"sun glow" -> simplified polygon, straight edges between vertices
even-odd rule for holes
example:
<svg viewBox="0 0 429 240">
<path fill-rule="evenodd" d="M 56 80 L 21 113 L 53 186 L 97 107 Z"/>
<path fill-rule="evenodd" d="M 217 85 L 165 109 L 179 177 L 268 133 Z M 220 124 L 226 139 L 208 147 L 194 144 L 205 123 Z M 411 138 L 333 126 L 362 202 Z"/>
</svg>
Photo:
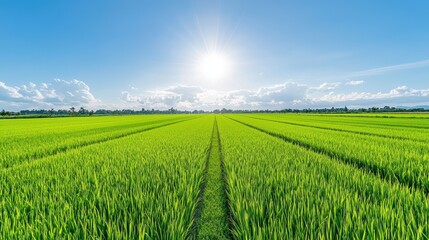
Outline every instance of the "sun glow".
<svg viewBox="0 0 429 240">
<path fill-rule="evenodd" d="M 220 53 L 216 52 L 211 52 L 201 56 L 198 66 L 200 72 L 206 79 L 215 80 L 219 80 L 225 77 L 229 74 L 231 66 L 231 64 L 228 58 L 224 55 Z"/>
</svg>

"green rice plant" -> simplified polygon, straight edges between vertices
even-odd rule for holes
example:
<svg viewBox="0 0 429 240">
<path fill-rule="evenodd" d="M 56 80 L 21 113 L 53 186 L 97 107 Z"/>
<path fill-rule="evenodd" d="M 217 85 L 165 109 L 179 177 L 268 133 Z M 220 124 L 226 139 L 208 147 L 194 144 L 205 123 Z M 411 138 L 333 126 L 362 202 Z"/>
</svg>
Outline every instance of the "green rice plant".
<svg viewBox="0 0 429 240">
<path fill-rule="evenodd" d="M 346 114 L 348 115 L 340 114 L 320 114 L 318 115 L 306 114 L 301 115 L 305 118 L 309 117 L 311 118 L 316 117 L 315 119 L 322 121 L 338 122 L 343 123 L 359 124 L 363 126 L 378 126 L 396 128 L 426 129 L 429 129 L 429 121 L 428 123 L 429 115 L 427 114 L 419 114 L 423 117 L 417 118 L 412 117 L 410 118 L 408 114 L 396 114 L 395 117 L 391 117 L 391 115 L 385 114 L 379 114 L 375 116 L 372 114 Z"/>
<path fill-rule="evenodd" d="M 197 224 L 197 239 L 229 239 L 230 235 L 228 218 L 226 196 L 225 196 L 223 175 L 219 139 L 219 134 L 216 120 L 213 127 L 211 146 L 205 174 L 205 179 L 202 192 L 203 196 L 201 204 L 202 208 Z"/>
<path fill-rule="evenodd" d="M 313 152 L 294 144 L 287 142 L 221 116 L 218 121 L 227 185 L 227 194 L 233 220 L 233 234 L 235 239 L 427 239 L 429 235 L 429 203 L 426 195 L 421 191 L 394 183 L 390 183 L 353 167 L 331 159 L 325 155 Z"/>
<path fill-rule="evenodd" d="M 313 115 L 324 116 L 331 117 L 329 116 L 338 117 L 346 117 L 351 118 L 349 117 L 364 118 L 385 118 L 404 119 L 427 119 L 429 118 L 429 114 L 426 112 L 421 112 L 417 113 L 417 112 L 412 113 L 408 112 L 399 112 L 393 113 L 395 112 L 389 113 L 371 113 L 365 112 L 367 113 L 357 113 L 351 114 L 347 113 L 335 114 L 310 114 Z"/>
<path fill-rule="evenodd" d="M 362 118 L 347 118 L 348 122 L 340 121 L 335 121 L 329 120 L 325 117 L 306 115 L 302 115 L 278 114 L 274 115 L 260 114 L 250 115 L 249 117 L 281 122 L 292 125 L 303 126 L 316 128 L 346 132 L 355 133 L 364 135 L 375 136 L 398 139 L 411 140 L 428 143 L 429 141 L 429 129 L 396 127 L 391 127 L 384 125 L 372 125 L 362 121 Z M 391 122 L 391 119 L 379 119 L 378 122 Z M 409 122 L 409 119 L 400 119 L 405 124 Z"/>
<path fill-rule="evenodd" d="M 119 239 L 185 239 L 191 226 L 203 177 L 213 124 L 213 117 L 207 116 L 200 118 L 170 125 L 101 143 L 82 147 L 0 171 L 0 239 Z"/>
<path fill-rule="evenodd" d="M 0 132 L 5 132 L 0 138 L 0 169 L 11 167 L 22 162 L 37 159 L 75 148 L 105 141 L 141 132 L 153 128 L 193 118 L 186 116 L 157 116 L 134 116 L 134 118 L 126 117 L 105 117 L 69 118 L 37 119 L 26 119 L 6 120 L 0 121 Z"/>
<path fill-rule="evenodd" d="M 340 132 L 323 129 L 318 129 L 309 127 L 290 125 L 251 118 L 243 116 L 230 116 L 231 118 L 287 141 L 301 146 L 308 149 L 321 153 L 372 173 L 388 181 L 395 181 L 411 187 L 422 189 L 424 192 L 429 193 L 429 146 L 423 143 L 413 141 L 382 138 L 374 136 L 368 136 L 344 132 Z"/>
<path fill-rule="evenodd" d="M 411 116 L 393 115 L 386 118 L 381 115 L 361 115 L 355 118 L 349 115 L 269 114 L 232 115 L 172 115 L 0 120 L 0 239 L 212 239 L 229 238 L 231 233 L 234 239 L 429 239 L 429 201 L 427 195 L 429 188 L 429 159 L 426 133 L 429 129 L 427 119 Z"/>
</svg>

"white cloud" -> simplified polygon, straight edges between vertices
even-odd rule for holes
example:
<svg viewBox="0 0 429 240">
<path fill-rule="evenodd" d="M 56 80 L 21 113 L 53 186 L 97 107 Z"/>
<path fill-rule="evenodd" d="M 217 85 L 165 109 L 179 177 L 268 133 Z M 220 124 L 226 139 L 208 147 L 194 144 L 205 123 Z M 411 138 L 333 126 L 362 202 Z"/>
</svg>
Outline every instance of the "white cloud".
<svg viewBox="0 0 429 240">
<path fill-rule="evenodd" d="M 315 87 L 300 84 L 293 82 L 286 82 L 286 83 L 269 86 L 265 86 L 255 90 L 244 89 L 232 91 L 216 91 L 204 89 L 196 86 L 184 86 L 182 85 L 154 91 L 148 91 L 140 96 L 131 95 L 127 92 L 123 93 L 122 99 L 128 103 L 133 104 L 137 103 L 139 107 L 167 109 L 172 107 L 187 110 L 199 109 L 210 110 L 222 108 L 237 109 L 272 109 L 295 108 L 319 108 L 345 105 L 359 107 L 367 107 L 379 104 L 389 104 L 393 106 L 399 105 L 405 103 L 413 103 L 417 104 L 429 101 L 429 89 L 414 89 L 404 86 L 400 86 L 385 92 L 375 92 L 377 93 L 365 92 L 337 93 L 334 90 L 340 83 L 329 84 L 325 83 Z"/>
<path fill-rule="evenodd" d="M 192 110 L 197 109 L 210 110 L 223 108 L 236 109 L 273 109 L 296 108 L 319 108 L 336 106 L 365 107 L 384 105 L 396 106 L 401 105 L 420 105 L 429 103 L 429 89 L 415 89 L 405 86 L 399 86 L 390 90 L 375 92 L 343 92 L 347 89 L 339 89 L 342 83 L 323 83 L 317 86 L 312 86 L 291 82 L 261 87 L 257 89 L 242 89 L 231 91 L 219 91 L 207 89 L 197 86 L 178 85 L 144 92 L 135 90 L 121 91 L 122 104 L 110 105 L 104 105 L 92 94 L 88 85 L 82 81 L 76 80 L 70 81 L 57 79 L 51 82 L 38 84 L 32 82 L 19 86 L 10 86 L 0 81 L 0 103 L 3 108 L 12 108 L 16 110 L 32 108 L 67 108 L 73 106 L 77 107 L 82 106 L 88 108 L 106 108 L 110 109 L 121 108 L 131 108 L 135 109 L 144 108 L 167 109 L 172 107 L 184 110 Z M 362 84 L 360 80 L 352 80 L 343 85 L 355 85 Z"/>
<path fill-rule="evenodd" d="M 149 108 L 159 107 L 164 109 L 172 107 L 190 110 L 193 109 L 201 109 L 230 108 L 237 109 L 244 108 L 248 109 L 271 108 L 289 104 L 295 105 L 296 101 L 302 101 L 306 96 L 307 86 L 298 84 L 293 82 L 264 87 L 254 90 L 217 91 L 207 90 L 197 86 L 187 86 L 181 85 L 153 91 L 147 91 L 144 95 L 140 96 L 131 95 L 129 92 L 122 92 L 121 100 L 131 103 L 140 103 L 142 107 Z"/>
<path fill-rule="evenodd" d="M 130 85 L 128 85 L 131 90 L 138 90 L 138 88 L 134 86 Z"/>
<path fill-rule="evenodd" d="M 429 66 L 429 58 L 425 60 L 414 62 L 401 64 L 383 67 L 370 69 L 356 72 L 350 74 L 350 76 L 356 76 L 354 77 L 362 76 L 366 76 L 377 75 L 382 74 L 388 72 L 401 70 L 418 68 L 425 67 Z"/>
<path fill-rule="evenodd" d="M 141 101 L 141 98 L 137 96 L 132 95 L 127 91 L 122 91 L 121 94 L 121 100 L 122 100 L 126 102 L 137 102 Z"/>
<path fill-rule="evenodd" d="M 337 82 L 329 83 L 325 82 L 320 85 L 316 87 L 311 87 L 311 89 L 326 91 L 337 89 L 341 84 L 341 82 Z"/>
<path fill-rule="evenodd" d="M 312 99 L 313 104 L 320 106 L 345 105 L 350 105 L 356 107 L 365 107 L 381 105 L 390 105 L 394 106 L 401 105 L 408 105 L 413 106 L 423 104 L 427 104 L 429 101 L 429 89 L 413 89 L 406 86 L 400 86 L 385 92 L 378 92 L 374 93 L 366 92 L 361 92 L 343 93 L 339 94 L 332 92 L 328 94 L 321 97 Z"/>
<path fill-rule="evenodd" d="M 350 85 L 354 86 L 363 84 L 365 82 L 362 80 L 352 80 L 348 82 L 347 81 L 346 85 Z"/>
<path fill-rule="evenodd" d="M 54 82 L 47 86 L 46 92 L 50 92 L 50 95 L 46 93 L 46 96 L 57 99 L 62 104 L 66 103 L 67 104 L 94 104 L 100 101 L 94 97 L 90 90 L 89 86 L 85 83 L 83 81 L 77 80 L 66 81 L 66 80 L 55 79 Z"/>
<path fill-rule="evenodd" d="M 7 105 L 22 108 L 45 108 L 52 107 L 57 108 L 73 106 L 84 106 L 89 107 L 100 102 L 100 101 L 93 96 L 88 85 L 82 81 L 76 80 L 66 81 L 68 80 L 55 79 L 53 82 L 37 84 L 31 82 L 20 86 L 7 86 L 4 82 L 0 82 L 0 101 Z"/>
<path fill-rule="evenodd" d="M 339 102 L 350 101 L 357 101 L 368 100 L 381 99 L 386 100 L 394 98 L 413 97 L 429 97 L 429 89 L 417 89 L 419 90 L 409 88 L 406 86 L 399 86 L 387 92 L 379 92 L 375 93 L 363 92 L 355 92 L 344 94 L 336 94 L 332 92 L 316 100 L 319 101 Z"/>
<path fill-rule="evenodd" d="M 264 102 L 269 102 L 273 101 L 278 102 L 289 102 L 297 99 L 301 99 L 305 97 L 305 93 L 307 89 L 306 85 L 299 84 L 292 82 L 286 82 L 286 83 L 274 85 L 275 86 L 261 87 L 256 93 L 256 100 L 260 100 Z"/>
<path fill-rule="evenodd" d="M 18 89 L 13 87 L 7 86 L 4 82 L 0 82 L 0 101 L 6 101 L 18 99 L 22 97 L 22 96 L 18 91 Z"/>
</svg>

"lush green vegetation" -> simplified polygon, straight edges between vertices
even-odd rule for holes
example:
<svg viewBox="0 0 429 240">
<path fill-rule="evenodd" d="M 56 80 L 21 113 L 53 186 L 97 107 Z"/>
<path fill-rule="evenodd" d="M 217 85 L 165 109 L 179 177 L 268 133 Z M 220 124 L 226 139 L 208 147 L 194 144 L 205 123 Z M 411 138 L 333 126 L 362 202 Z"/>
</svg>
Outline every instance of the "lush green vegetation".
<svg viewBox="0 0 429 240">
<path fill-rule="evenodd" d="M 219 133 L 218 131 L 217 122 L 215 122 L 213 129 L 211 148 L 207 165 L 205 184 L 203 187 L 202 212 L 198 224 L 198 239 L 228 239 L 230 234 L 229 233 L 228 226 L 227 206 L 224 188 L 224 184 L 220 154 Z"/>
<path fill-rule="evenodd" d="M 211 114 L 207 115 L 166 115 L 69 118 L 13 119 L 0 120 L 0 239 L 230 239 L 418 239 L 429 239 L 429 119 L 423 114 L 332 115 L 302 114 Z"/>
<path fill-rule="evenodd" d="M 67 238 L 77 239 L 112 238 L 127 238 L 178 239 L 185 238 L 191 226 L 205 167 L 205 161 L 214 120 L 208 116 L 201 119 L 189 120 L 160 128 L 105 142 L 74 149 L 0 171 L 0 239 L 14 238 L 21 239 L 35 238 L 39 239 L 48 238 L 52 239 Z"/>
<path fill-rule="evenodd" d="M 426 192 L 429 192 L 429 153 L 427 144 L 410 140 L 396 139 L 392 139 L 381 137 L 335 131 L 304 126 L 293 125 L 276 122 L 257 119 L 246 116 L 233 116 L 232 118 L 242 123 L 303 147 L 329 156 L 340 160 L 345 163 L 354 165 L 365 170 L 373 173 L 382 178 L 392 181 L 397 181 L 404 184 L 421 189 Z"/>
<path fill-rule="evenodd" d="M 429 233 L 429 206 L 426 195 L 421 191 L 413 190 L 401 185 L 387 182 L 373 175 L 364 172 L 352 166 L 343 164 L 324 155 L 268 135 L 239 123 L 223 117 L 218 120 L 222 145 L 228 191 L 228 197 L 231 207 L 234 224 L 233 234 L 238 239 L 330 239 L 334 238 L 345 239 L 384 239 L 427 238 Z"/>
<path fill-rule="evenodd" d="M 304 126 L 330 130 L 347 132 L 373 136 L 419 141 L 422 142 L 429 142 L 429 129 L 428 120 L 407 120 L 405 125 L 400 126 L 404 121 L 403 119 L 397 122 L 397 126 L 380 125 L 380 123 L 387 122 L 391 125 L 395 122 L 390 119 L 387 121 L 371 121 L 371 118 L 363 119 L 362 117 L 357 119 L 350 118 L 328 117 L 324 116 L 292 115 L 256 115 L 256 114 L 251 117 L 259 119 L 268 119 L 268 120 L 286 123 L 291 125 Z M 416 127 L 420 125 L 422 125 L 422 128 Z"/>
<path fill-rule="evenodd" d="M 0 121 L 0 153 L 0 168 L 7 168 L 25 161 L 40 158 L 71 149 L 80 147 L 130 135 L 154 128 L 181 121 L 186 118 L 182 115 L 174 115 L 176 116 L 159 117 L 161 116 L 133 117 L 126 116 L 119 117 L 70 118 L 58 119 L 53 118 L 41 119 L 26 119 L 8 120 Z"/>
</svg>

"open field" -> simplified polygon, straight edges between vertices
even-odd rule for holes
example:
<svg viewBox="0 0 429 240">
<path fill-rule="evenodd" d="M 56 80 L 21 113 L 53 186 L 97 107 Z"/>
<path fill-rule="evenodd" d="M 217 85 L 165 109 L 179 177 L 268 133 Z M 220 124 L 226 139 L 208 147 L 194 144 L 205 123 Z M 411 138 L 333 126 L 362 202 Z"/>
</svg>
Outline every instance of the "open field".
<svg viewBox="0 0 429 240">
<path fill-rule="evenodd" d="M 429 116 L 424 114 L 343 114 L 339 115 L 295 114 L 210 114 L 206 115 L 162 115 L 68 118 L 12 119 L 0 120 L 0 239 L 232 239 L 429 239 Z"/>
</svg>

